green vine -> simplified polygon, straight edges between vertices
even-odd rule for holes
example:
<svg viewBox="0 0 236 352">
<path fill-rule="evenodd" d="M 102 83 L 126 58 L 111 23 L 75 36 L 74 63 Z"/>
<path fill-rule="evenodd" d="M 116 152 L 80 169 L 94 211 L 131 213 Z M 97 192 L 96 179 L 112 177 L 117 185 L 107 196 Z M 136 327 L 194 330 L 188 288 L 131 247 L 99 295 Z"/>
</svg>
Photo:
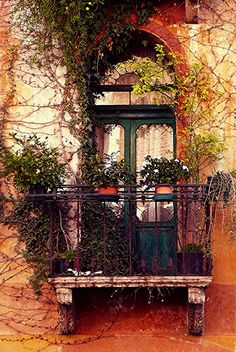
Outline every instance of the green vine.
<svg viewBox="0 0 236 352">
<path fill-rule="evenodd" d="M 18 251 L 29 264 L 33 270 L 30 280 L 34 291 L 37 295 L 41 293 L 41 284 L 47 279 L 49 271 L 50 243 L 50 203 L 42 200 L 34 202 L 27 197 L 24 196 L 14 202 L 14 206 L 10 212 L 6 217 L 4 221 L 10 228 L 17 228 L 19 236 L 18 239 Z M 64 234 L 60 224 L 60 217 L 63 217 L 66 221 L 68 209 L 64 206 L 61 206 L 55 209 L 54 236 L 56 239 L 56 250 L 61 252 L 66 246 Z"/>
<path fill-rule="evenodd" d="M 173 69 L 184 62 L 184 58 L 177 52 L 169 53 L 168 61 L 165 51 L 165 48 L 161 45 L 156 45 L 156 62 L 148 58 L 142 58 L 136 57 L 121 64 L 119 66 L 124 67 L 128 64 L 133 70 L 139 78 L 139 82 L 133 86 L 133 94 L 143 94 L 150 92 L 155 92 L 154 101 L 155 104 L 165 103 L 171 106 L 177 112 L 179 120 L 182 124 L 181 132 L 178 136 L 178 140 L 182 148 L 182 160 L 188 165 L 193 182 L 199 182 L 203 170 L 207 167 L 212 166 L 214 162 L 223 158 L 223 154 L 227 148 L 226 141 L 222 133 L 221 125 L 214 116 L 214 104 L 219 100 L 219 92 L 212 89 L 210 73 L 200 64 L 196 62 L 189 66 L 185 73 L 179 73 Z M 168 72 L 170 82 L 166 83 L 166 73 Z"/>
<path fill-rule="evenodd" d="M 12 20 L 21 29 L 27 50 L 27 63 L 31 69 L 35 67 L 50 79 L 50 68 L 56 65 L 62 69 L 66 68 L 66 72 L 64 85 L 66 94 L 62 97 L 66 113 L 70 115 L 69 129 L 71 134 L 79 141 L 81 162 L 79 180 L 86 183 L 90 181 L 90 174 L 91 164 L 96 163 L 97 149 L 93 136 L 94 122 L 93 104 L 97 94 L 96 87 L 104 77 L 106 71 L 118 62 L 126 59 L 126 49 L 132 38 L 132 34 L 138 26 L 147 22 L 151 15 L 155 12 L 155 8 L 159 2 L 155 0 L 143 1 L 122 0 L 118 2 L 110 0 L 46 0 L 42 1 L 34 0 L 17 0 Z M 49 204 L 43 202 L 30 202 L 26 197 L 21 197 L 13 202 L 14 206 L 6 221 L 11 226 L 16 224 L 19 234 L 19 241 L 25 243 L 25 248 L 22 253 L 28 263 L 30 263 L 34 271 L 31 281 L 36 293 L 40 292 L 41 283 L 47 277 L 49 252 Z M 69 245 L 65 242 L 65 235 L 60 226 L 60 215 L 65 209 L 57 209 L 56 231 L 58 240 L 56 251 L 60 252 Z M 18 157 L 6 149 L 2 142 L 2 158 L 5 154 L 8 164 L 13 167 L 8 171 L 14 175 L 14 163 Z M 30 177 L 30 169 L 28 179 L 24 176 L 22 189 L 27 190 L 38 181 L 34 179 L 34 169 Z M 39 139 L 35 136 L 35 141 L 41 146 Z M 55 148 L 55 164 L 58 156 Z M 33 164 L 34 158 L 27 154 Z"/>
<path fill-rule="evenodd" d="M 42 1 L 30 0 L 19 0 L 16 7 L 17 19 L 26 35 L 32 39 L 32 45 L 37 46 L 31 61 L 41 67 L 46 66 L 58 60 L 60 55 L 60 65 L 66 67 L 68 84 L 76 86 L 77 96 L 70 96 L 67 108 L 70 113 L 72 101 L 79 106 L 79 114 L 73 114 L 70 124 L 70 133 L 80 141 L 80 158 L 82 162 L 80 179 L 85 182 L 89 181 L 84 175 L 92 160 L 96 157 L 97 149 L 93 139 L 94 116 L 93 111 L 94 99 L 96 95 L 96 87 L 102 80 L 106 71 L 114 64 L 124 59 L 127 46 L 132 38 L 132 34 L 138 26 L 146 23 L 155 10 L 159 2 L 155 0 L 143 1 L 124 0 L 117 2 L 110 0 L 95 0 L 91 1 L 75 0 L 46 0 Z M 45 59 L 45 52 L 49 53 Z"/>
<path fill-rule="evenodd" d="M 11 227 L 16 227 L 19 235 L 19 252 L 33 268 L 33 273 L 31 276 L 30 281 L 36 294 L 40 294 L 41 284 L 47 277 L 49 265 L 49 257 L 50 215 L 50 203 L 45 200 L 44 196 L 40 196 L 40 193 L 44 193 L 57 187 L 63 182 L 66 176 L 65 165 L 58 160 L 60 156 L 58 149 L 48 146 L 47 139 L 43 142 L 34 134 L 22 139 L 12 134 L 13 139 L 19 148 L 16 152 L 11 149 L 4 146 L 2 140 L 0 140 L 0 146 L 1 176 L 7 176 L 13 179 L 18 190 L 31 193 L 34 198 L 36 193 L 39 198 L 33 199 L 19 193 L 17 199 L 12 195 L 5 202 L 11 201 L 12 205 L 6 216 L 1 219 L 1 221 Z M 55 235 L 57 239 L 57 250 L 67 247 L 63 230 L 60 225 L 60 218 L 62 214 L 66 224 L 68 211 L 68 207 L 60 205 L 56 210 L 55 215 Z M 23 250 L 21 244 L 24 243 Z"/>
<path fill-rule="evenodd" d="M 48 269 L 49 247 L 49 217 L 47 212 L 48 206 L 45 207 L 45 203 L 38 204 L 34 204 L 25 198 L 22 198 L 16 202 L 11 212 L 5 221 L 11 228 L 16 226 L 19 234 L 19 252 L 31 266 L 33 273 L 30 278 L 30 282 L 36 294 L 40 294 L 41 290 L 41 284 L 47 277 Z M 21 243 L 24 243 L 23 250 Z"/>
</svg>

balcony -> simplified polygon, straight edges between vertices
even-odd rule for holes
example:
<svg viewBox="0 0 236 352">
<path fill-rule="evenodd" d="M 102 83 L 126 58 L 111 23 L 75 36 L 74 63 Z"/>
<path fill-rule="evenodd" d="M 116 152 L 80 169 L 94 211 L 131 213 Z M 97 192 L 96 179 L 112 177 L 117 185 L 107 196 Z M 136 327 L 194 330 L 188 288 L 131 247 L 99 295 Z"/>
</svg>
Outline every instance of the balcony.
<svg viewBox="0 0 236 352">
<path fill-rule="evenodd" d="M 43 200 L 50 203 L 50 282 L 55 287 L 59 305 L 61 333 L 68 333 L 73 331 L 73 324 L 68 326 L 68 315 L 72 314 L 73 295 L 71 290 L 82 287 L 133 287 L 146 286 L 151 287 L 160 286 L 173 287 L 180 286 L 188 288 L 189 312 L 189 332 L 200 336 L 203 332 L 203 321 L 205 294 L 205 289 L 210 283 L 212 279 L 211 240 L 212 217 L 211 202 L 207 184 L 174 185 L 173 195 L 159 196 L 155 194 L 154 189 L 142 190 L 140 186 L 119 186 L 118 195 L 100 195 L 91 186 L 83 185 L 65 185 L 51 194 L 29 195 L 35 201 Z M 67 248 L 73 248 L 73 258 L 65 257 L 65 253 Z M 194 318 L 195 311 L 200 308 L 198 315 L 200 323 Z"/>
</svg>

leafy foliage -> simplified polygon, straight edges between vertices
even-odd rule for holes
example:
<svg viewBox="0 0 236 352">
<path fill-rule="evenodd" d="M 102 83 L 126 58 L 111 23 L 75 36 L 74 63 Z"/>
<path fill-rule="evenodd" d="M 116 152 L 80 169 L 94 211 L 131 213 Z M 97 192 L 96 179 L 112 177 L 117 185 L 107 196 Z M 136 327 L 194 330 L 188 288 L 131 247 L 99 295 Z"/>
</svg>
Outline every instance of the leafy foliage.
<svg viewBox="0 0 236 352">
<path fill-rule="evenodd" d="M 203 253 L 203 246 L 201 244 L 189 243 L 185 245 L 184 252 L 187 253 Z"/>
<path fill-rule="evenodd" d="M 134 182 L 136 176 L 131 172 L 129 168 L 125 163 L 123 159 L 120 161 L 115 161 L 113 155 L 109 155 L 105 154 L 102 158 L 98 155 L 94 162 L 91 166 L 90 174 L 88 176 L 90 183 L 94 185 L 117 185 L 121 183 L 126 184 Z"/>
<path fill-rule="evenodd" d="M 140 174 L 142 178 L 141 183 L 145 185 L 152 185 L 165 183 L 170 184 L 174 184 L 178 181 L 182 179 L 187 179 L 189 174 L 189 170 L 187 166 L 183 164 L 183 162 L 178 159 L 168 159 L 163 157 L 159 159 L 157 158 L 153 158 L 149 155 L 145 157 L 146 164 L 142 168 Z"/>
<path fill-rule="evenodd" d="M 158 104 L 161 95 L 161 101 L 172 106 L 178 115 L 178 118 L 182 125 L 181 134 L 178 136 L 179 142 L 182 147 L 182 160 L 187 163 L 190 169 L 192 180 L 198 182 L 202 170 L 216 161 L 222 159 L 223 154 L 227 147 L 225 139 L 222 135 L 221 127 L 214 116 L 213 109 L 213 103 L 216 103 L 219 97 L 219 93 L 213 90 L 211 84 L 210 72 L 208 72 L 198 63 L 193 63 L 189 68 L 184 71 L 178 72 L 178 66 L 183 64 L 184 58 L 177 52 L 168 54 L 168 59 L 163 45 L 156 45 L 156 60 L 155 62 L 148 58 L 141 58 L 135 57 L 127 62 L 139 78 L 139 82 L 133 86 L 133 93 L 143 94 L 147 92 L 156 92 L 157 94 L 153 102 Z M 170 82 L 166 82 L 166 73 L 168 72 Z"/>
<path fill-rule="evenodd" d="M 45 203 L 37 204 L 37 205 L 30 202 L 24 197 L 21 201 L 16 203 L 7 221 L 11 227 L 16 225 L 19 233 L 19 242 L 23 242 L 25 244 L 25 248 L 20 250 L 27 262 L 31 264 L 33 271 L 30 280 L 36 294 L 40 293 L 41 284 L 46 278 L 48 274 L 49 243 L 49 211 L 48 207 Z"/>
<path fill-rule="evenodd" d="M 60 67 L 66 67 L 66 87 L 76 87 L 77 93 L 68 94 L 67 109 L 70 113 L 73 109 L 72 104 L 79 105 L 78 113 L 71 114 L 70 133 L 80 141 L 82 163 L 81 168 L 82 172 L 81 179 L 86 183 L 91 181 L 91 167 L 96 167 L 96 159 L 97 149 L 93 139 L 94 116 L 92 107 L 96 90 L 96 84 L 100 82 L 108 68 L 114 64 L 127 58 L 126 49 L 130 41 L 132 32 L 136 30 L 137 25 L 145 23 L 154 11 L 158 1 L 142 1 L 122 0 L 118 2 L 107 0 L 82 1 L 72 0 L 46 0 L 42 1 L 32 0 L 18 0 L 18 20 L 21 24 L 23 31 L 28 33 L 32 44 L 36 49 L 32 62 L 36 63 L 40 69 L 43 66 L 55 65 L 55 60 L 59 60 Z M 213 121 L 209 105 L 207 111 L 199 101 L 207 101 L 209 92 L 208 88 L 207 75 L 200 74 L 202 68 L 195 66 L 191 67 L 188 73 L 180 76 L 170 70 L 181 61 L 179 55 L 172 54 L 172 58 L 167 65 L 171 72 L 173 86 L 162 86 L 162 74 L 166 68 L 163 62 L 165 55 L 164 49 L 159 46 L 157 50 L 157 58 L 156 65 L 152 66 L 154 62 L 146 61 L 144 70 L 137 72 L 141 79 L 140 91 L 155 90 L 162 93 L 166 98 L 168 103 L 172 103 L 181 113 L 182 123 L 188 125 L 183 132 L 183 137 L 180 141 L 182 145 L 193 145 L 199 136 L 199 129 L 203 126 L 207 127 L 205 138 L 209 131 L 208 122 Z M 218 150 L 213 148 L 221 139 L 212 139 L 208 146 L 216 152 L 207 156 L 206 161 L 200 153 L 197 163 L 193 164 L 192 171 L 198 177 L 199 169 L 194 165 L 205 164 L 218 159 Z M 87 234 L 84 238 L 91 240 L 91 217 L 96 218 L 94 212 L 98 209 L 93 209 L 87 219 Z M 195 156 L 191 149 L 186 148 L 184 154 L 185 160 L 192 161 Z M 92 238 L 98 238 L 98 244 L 101 239 L 100 231 Z M 178 97 L 173 99 L 173 95 L 167 92 L 177 93 Z M 87 258 L 91 257 L 91 253 L 87 253 Z M 206 146 L 205 140 L 202 143 Z M 45 52 L 50 54 L 45 56 Z"/>
<path fill-rule="evenodd" d="M 48 274 L 50 251 L 50 244 L 49 240 L 50 236 L 50 203 L 42 200 L 35 202 L 33 202 L 26 197 L 23 197 L 16 202 L 13 208 L 5 221 L 11 227 L 17 227 L 19 235 L 20 252 L 33 269 L 33 273 L 30 278 L 30 281 L 36 294 L 40 294 L 42 282 L 47 278 Z M 61 207 L 55 209 L 54 234 L 54 238 L 56 238 L 57 247 L 56 250 L 59 251 L 66 247 L 65 238 L 60 225 L 60 213 L 64 214 L 65 217 L 68 209 L 65 208 Z M 22 249 L 22 243 L 24 244 Z"/>
<path fill-rule="evenodd" d="M 226 149 L 226 144 L 225 140 L 218 135 L 215 131 L 203 131 L 205 132 L 198 131 L 190 132 L 188 127 L 183 132 L 183 136 L 180 138 L 183 143 L 184 136 L 188 136 L 188 141 L 185 146 L 184 153 L 184 158 L 188 164 L 190 168 L 195 180 L 198 181 L 200 171 L 210 164 L 211 164 L 215 161 L 223 159 L 223 154 Z"/>
<path fill-rule="evenodd" d="M 41 70 L 45 75 L 45 70 L 50 76 L 51 68 L 57 66 L 66 71 L 65 80 L 67 95 L 65 102 L 66 110 L 71 116 L 69 127 L 71 134 L 79 141 L 81 166 L 80 180 L 86 183 L 91 179 L 91 165 L 96 165 L 97 148 L 93 139 L 94 116 L 92 107 L 96 93 L 95 85 L 102 79 L 106 70 L 125 56 L 127 46 L 136 27 L 146 22 L 155 9 L 158 0 L 141 1 L 122 0 L 118 2 L 99 0 L 90 1 L 84 0 L 46 0 L 42 1 L 32 0 L 16 0 L 15 12 L 11 20 L 21 28 L 22 36 L 32 51 L 27 51 L 27 63 Z M 66 175 L 64 165 L 57 161 L 59 154 L 57 148 L 48 148 L 46 143 L 40 141 L 36 136 L 32 136 L 24 141 L 12 136 L 21 148 L 17 153 L 2 147 L 1 160 L 5 166 L 5 174 L 11 174 L 18 187 L 24 191 L 39 183 L 50 189 L 59 185 Z M 24 200 L 19 200 L 10 220 L 17 224 L 21 239 L 27 245 L 24 254 L 27 260 L 36 269 L 32 281 L 37 292 L 39 289 L 41 279 L 45 278 L 48 254 L 48 241 L 49 231 L 48 206 L 36 204 L 29 204 Z M 116 164 L 110 177 L 125 181 L 127 176 L 123 161 L 119 164 Z M 61 252 L 59 247 L 56 252 Z"/>
<path fill-rule="evenodd" d="M 18 138 L 15 134 L 11 134 L 14 140 L 21 148 L 15 152 L 1 145 L 1 154 L 0 158 L 4 168 L 1 174 L 13 176 L 13 179 L 21 191 L 26 191 L 35 186 L 42 185 L 48 190 L 60 185 L 66 175 L 65 164 L 58 162 L 59 152 L 57 148 L 50 148 L 47 143 L 47 140 L 43 142 L 34 134 L 26 138 Z M 14 205 L 9 215 L 5 220 L 10 226 L 16 226 L 19 234 L 19 242 L 24 244 L 24 249 L 20 251 L 27 262 L 31 264 L 33 271 L 30 281 L 34 289 L 35 293 L 39 294 L 42 282 L 46 279 L 48 274 L 49 254 L 50 216 L 50 203 L 38 198 L 38 201 L 31 202 L 27 197 L 20 197 L 14 201 Z M 57 247 L 66 247 L 65 239 L 59 225 L 60 223 L 59 214 L 65 210 L 57 208 L 55 216 L 55 235 L 57 239 Z"/>
<path fill-rule="evenodd" d="M 55 65 L 55 61 L 59 61 L 58 65 L 66 68 L 66 74 L 68 92 L 73 85 L 77 90 L 77 94 L 73 93 L 68 97 L 67 110 L 71 112 L 73 103 L 79 107 L 79 114 L 71 114 L 70 133 L 80 141 L 81 176 L 86 184 L 87 170 L 96 157 L 97 149 L 92 137 L 92 133 L 94 125 L 93 104 L 96 93 L 96 85 L 99 84 L 105 73 L 112 65 L 126 58 L 126 49 L 137 26 L 145 23 L 155 11 L 156 5 L 160 2 L 156 0 L 141 1 L 122 0 L 118 2 L 110 0 L 97 0 L 91 1 L 63 0 L 59 1 L 51 0 L 40 1 L 34 0 L 18 0 L 16 8 L 16 20 L 25 36 L 29 37 L 36 49 L 31 60 L 40 67 L 46 67 L 50 73 L 50 65 Z"/>
<path fill-rule="evenodd" d="M 4 174 L 7 175 L 13 175 L 13 179 L 17 187 L 23 191 L 26 191 L 37 185 L 41 185 L 48 189 L 53 189 L 61 184 L 66 176 L 65 165 L 58 161 L 59 155 L 58 148 L 49 147 L 46 140 L 43 142 L 34 134 L 26 138 L 22 139 L 13 134 L 12 136 L 14 140 L 21 148 L 15 152 L 6 148 L 2 150 L 0 158 L 1 161 L 5 167 Z"/>
<path fill-rule="evenodd" d="M 124 232 L 124 227 L 121 226 L 122 223 L 123 209 L 118 206 L 114 206 L 107 204 L 103 205 L 100 201 L 93 203 L 84 203 L 82 214 L 82 233 L 80 246 L 82 258 L 82 271 L 90 270 L 93 262 L 96 271 L 104 271 L 105 267 L 109 275 L 118 274 L 117 269 L 120 274 L 127 274 L 129 269 L 129 252 L 128 239 Z M 104 247 L 106 250 L 106 259 L 104 256 Z M 118 268 L 116 269 L 115 261 L 117 262 Z"/>
</svg>

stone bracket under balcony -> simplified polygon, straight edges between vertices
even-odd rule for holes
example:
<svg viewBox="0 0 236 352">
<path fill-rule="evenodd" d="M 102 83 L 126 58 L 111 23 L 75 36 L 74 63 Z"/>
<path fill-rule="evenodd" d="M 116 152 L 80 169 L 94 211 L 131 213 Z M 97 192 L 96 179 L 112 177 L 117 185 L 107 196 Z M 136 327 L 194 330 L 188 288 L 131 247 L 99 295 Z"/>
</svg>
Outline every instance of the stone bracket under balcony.
<svg viewBox="0 0 236 352">
<path fill-rule="evenodd" d="M 72 277 L 67 276 L 50 278 L 49 281 L 55 289 L 56 291 L 58 306 L 58 318 L 59 334 L 68 334 L 73 333 L 75 321 L 73 298 L 72 290 L 76 288 L 103 287 L 188 287 L 188 311 L 187 315 L 188 323 L 188 334 L 199 336 L 204 334 L 204 316 L 205 294 L 206 289 L 212 281 L 212 276 L 130 276 L 115 276 L 111 277 L 107 276 L 91 276 L 86 277 L 82 276 Z"/>
</svg>

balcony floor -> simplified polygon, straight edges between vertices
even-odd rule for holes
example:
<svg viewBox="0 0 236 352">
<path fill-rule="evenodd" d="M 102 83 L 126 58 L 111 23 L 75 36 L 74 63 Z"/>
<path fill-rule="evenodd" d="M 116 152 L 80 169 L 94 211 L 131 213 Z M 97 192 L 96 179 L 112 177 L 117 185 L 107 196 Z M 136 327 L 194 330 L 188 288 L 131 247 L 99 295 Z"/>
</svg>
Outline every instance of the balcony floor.
<svg viewBox="0 0 236 352">
<path fill-rule="evenodd" d="M 73 288 L 82 287 L 206 287 L 210 284 L 212 280 L 212 276 L 112 276 L 91 275 L 87 276 L 57 276 L 49 279 L 49 282 L 55 287 Z"/>
<path fill-rule="evenodd" d="M 59 276 L 48 279 L 49 281 L 54 287 L 56 291 L 58 306 L 58 310 L 59 314 L 58 323 L 60 334 L 68 334 L 74 332 L 75 322 L 73 295 L 73 289 L 77 288 L 104 287 L 187 287 L 188 291 L 188 332 L 193 335 L 202 335 L 204 330 L 204 316 L 205 288 L 212 282 L 212 276 L 140 276 L 113 276 L 90 275 L 86 276 Z"/>
</svg>

